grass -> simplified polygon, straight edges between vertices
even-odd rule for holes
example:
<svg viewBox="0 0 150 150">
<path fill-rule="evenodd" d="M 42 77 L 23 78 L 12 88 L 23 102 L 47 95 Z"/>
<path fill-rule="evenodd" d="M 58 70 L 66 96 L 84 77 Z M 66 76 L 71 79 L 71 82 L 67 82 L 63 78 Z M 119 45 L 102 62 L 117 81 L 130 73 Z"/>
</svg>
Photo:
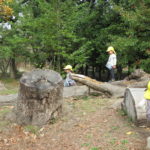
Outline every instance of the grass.
<svg viewBox="0 0 150 150">
<path fill-rule="evenodd" d="M 8 128 L 8 125 L 11 123 L 8 121 L 3 119 L 4 116 L 12 110 L 8 107 L 4 106 L 2 107 L 0 107 L 0 131 L 2 131 L 4 129 Z"/>
<path fill-rule="evenodd" d="M 6 90 L 2 90 L 0 91 L 0 95 L 4 95 L 15 94 L 18 92 L 18 89 L 9 89 L 11 90 L 7 89 Z"/>
<path fill-rule="evenodd" d="M 90 143 L 85 143 L 80 146 L 85 147 L 91 146 L 90 145 Z"/>
<path fill-rule="evenodd" d="M 79 97 L 75 99 L 69 99 L 67 102 L 71 108 L 72 108 L 73 112 L 69 112 L 75 114 L 76 117 L 79 117 L 84 119 L 89 115 L 87 114 L 91 115 L 94 112 L 98 111 L 100 109 L 104 108 L 104 106 L 108 106 L 112 103 L 112 99 L 110 99 L 92 96 L 82 96 L 84 97 Z M 129 138 L 131 138 L 131 135 L 130 137 L 125 134 L 121 135 L 124 137 L 118 139 L 116 134 L 121 134 L 123 129 L 120 128 L 122 127 L 115 124 L 113 124 L 109 127 L 105 128 L 103 127 L 105 130 L 102 135 L 98 135 L 100 134 L 98 131 L 97 135 L 101 140 L 101 136 L 103 136 L 102 140 L 105 139 L 104 144 L 107 143 L 106 147 L 108 146 L 112 148 L 112 150 L 127 150 L 131 142 Z M 101 150 L 104 149 L 98 146 L 101 146 L 101 142 L 94 144 L 92 142 L 95 137 L 95 135 L 91 130 L 84 135 L 85 140 L 80 143 L 80 146 L 86 149 L 91 150 Z M 6 80 L 2 80 L 2 81 L 7 89 L 6 91 L 0 91 L 4 94 L 8 94 L 17 92 L 19 83 L 17 80 L 9 79 L 4 79 Z M 5 114 L 11 111 L 12 110 L 8 107 L 0 107 L 0 131 L 3 131 L 3 129 L 8 128 L 10 124 L 6 121 L 2 119 Z M 26 126 L 24 126 L 24 130 L 33 134 L 38 135 L 39 133 L 40 128 L 36 126 L 30 125 Z M 130 127 L 130 124 L 123 111 L 121 110 L 117 110 L 117 113 L 121 116 L 126 119 L 127 128 L 128 127 Z M 69 121 L 69 117 L 68 119 L 67 116 L 63 117 L 62 120 L 66 122 Z M 57 120 L 55 118 L 51 123 L 57 124 Z M 100 125 L 96 125 L 99 129 L 100 131 Z M 122 126 L 125 127 L 126 130 L 126 126 Z M 120 132 L 120 133 L 117 132 L 121 131 Z M 129 131 L 131 130 L 130 128 Z"/>
<path fill-rule="evenodd" d="M 112 126 L 111 128 L 112 130 L 116 130 L 120 128 L 119 126 Z"/>
<path fill-rule="evenodd" d="M 83 97 L 79 100 L 74 103 L 74 109 L 78 110 L 78 113 L 82 115 L 90 113 L 95 112 L 99 109 L 102 107 L 100 106 L 107 105 L 105 104 L 109 102 L 109 99 L 104 99 L 98 98 L 100 97 L 95 98 L 88 96 L 84 97 Z"/>
<path fill-rule="evenodd" d="M 30 132 L 37 135 L 39 130 L 40 130 L 40 128 L 36 126 L 30 125 L 28 125 L 24 127 L 25 131 Z"/>
<path fill-rule="evenodd" d="M 123 139 L 122 141 L 121 139 L 121 144 L 123 144 L 124 145 L 129 143 L 129 141 L 125 139 Z"/>
<path fill-rule="evenodd" d="M 127 114 L 126 112 L 121 109 L 118 109 L 117 111 L 119 115 L 124 116 L 128 115 Z"/>
<path fill-rule="evenodd" d="M 11 109 L 5 106 L 4 106 L 0 108 L 0 118 L 3 118 L 4 115 L 11 111 Z"/>
<path fill-rule="evenodd" d="M 2 78 L 1 81 L 2 85 L 3 83 L 6 89 L 4 89 L 0 91 L 0 95 L 4 95 L 15 94 L 18 92 L 19 81 L 15 79 L 7 78 Z"/>
<path fill-rule="evenodd" d="M 89 150 L 100 150 L 100 148 L 94 147 L 93 147 Z"/>
<path fill-rule="evenodd" d="M 115 139 L 114 137 L 112 140 L 111 138 L 110 144 L 115 145 L 117 141 L 116 137 Z"/>
</svg>

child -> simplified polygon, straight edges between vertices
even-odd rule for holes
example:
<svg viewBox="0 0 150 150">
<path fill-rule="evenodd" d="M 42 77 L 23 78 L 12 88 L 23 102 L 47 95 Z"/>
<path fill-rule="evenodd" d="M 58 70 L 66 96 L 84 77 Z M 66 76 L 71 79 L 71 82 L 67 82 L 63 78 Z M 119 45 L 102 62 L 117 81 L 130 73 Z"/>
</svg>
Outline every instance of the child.
<svg viewBox="0 0 150 150">
<path fill-rule="evenodd" d="M 146 99 L 147 103 L 146 115 L 147 119 L 147 126 L 150 127 L 150 82 L 149 80 L 147 87 L 147 88 L 144 94 L 144 98 Z"/>
<path fill-rule="evenodd" d="M 116 67 L 117 60 L 116 55 L 116 53 L 113 47 L 111 46 L 109 47 L 108 48 L 106 52 L 108 52 L 109 56 L 106 66 L 107 67 L 109 71 L 110 81 L 115 81 L 115 75 L 114 71 Z"/>
<path fill-rule="evenodd" d="M 64 69 L 67 74 L 66 77 L 64 84 L 65 87 L 73 86 L 77 84 L 75 82 L 72 78 L 72 74 L 71 76 L 72 70 L 72 66 L 71 65 L 67 65 Z"/>
</svg>

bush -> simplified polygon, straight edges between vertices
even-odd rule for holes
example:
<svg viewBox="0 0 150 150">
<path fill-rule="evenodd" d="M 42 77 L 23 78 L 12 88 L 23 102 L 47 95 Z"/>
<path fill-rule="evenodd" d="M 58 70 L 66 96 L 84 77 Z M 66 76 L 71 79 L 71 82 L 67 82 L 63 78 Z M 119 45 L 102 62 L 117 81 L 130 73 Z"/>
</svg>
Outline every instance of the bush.
<svg viewBox="0 0 150 150">
<path fill-rule="evenodd" d="M 142 68 L 145 72 L 150 73 L 150 66 L 149 68 L 150 63 L 150 59 L 145 59 L 147 60 L 142 60 L 141 65 Z"/>
</svg>

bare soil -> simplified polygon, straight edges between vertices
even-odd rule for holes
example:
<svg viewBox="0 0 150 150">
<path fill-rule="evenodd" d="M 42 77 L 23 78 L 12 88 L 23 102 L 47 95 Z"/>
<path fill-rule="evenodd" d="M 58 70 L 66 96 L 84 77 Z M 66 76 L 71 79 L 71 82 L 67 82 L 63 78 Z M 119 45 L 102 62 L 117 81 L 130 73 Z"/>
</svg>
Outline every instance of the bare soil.
<svg viewBox="0 0 150 150">
<path fill-rule="evenodd" d="M 85 97 L 65 99 L 64 109 L 64 113 L 62 117 L 56 120 L 52 120 L 51 123 L 41 128 L 33 126 L 25 126 L 23 127 L 13 123 L 10 123 L 2 118 L 2 117 L 14 107 L 9 106 L 0 107 L 0 150 L 144 150 L 146 145 L 146 139 L 150 134 L 150 128 L 144 128 L 136 127 L 120 109 L 115 109 L 111 106 L 118 100 L 114 99 L 110 99 L 106 98 L 89 96 L 90 97 Z"/>
</svg>

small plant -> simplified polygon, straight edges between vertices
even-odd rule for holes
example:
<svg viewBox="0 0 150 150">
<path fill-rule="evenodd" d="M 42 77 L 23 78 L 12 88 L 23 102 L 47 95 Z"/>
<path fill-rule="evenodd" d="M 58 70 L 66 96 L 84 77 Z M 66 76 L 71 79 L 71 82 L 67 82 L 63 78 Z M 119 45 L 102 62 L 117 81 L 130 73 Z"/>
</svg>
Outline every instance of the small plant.
<svg viewBox="0 0 150 150">
<path fill-rule="evenodd" d="M 129 143 L 129 141 L 125 139 L 124 139 L 120 141 L 122 142 L 121 143 L 124 145 Z"/>
<path fill-rule="evenodd" d="M 55 124 L 58 120 L 58 118 L 54 118 L 50 119 L 50 123 L 49 121 L 50 124 Z"/>
<path fill-rule="evenodd" d="M 4 117 L 3 116 L 11 111 L 11 109 L 6 107 L 3 107 L 0 111 L 0 117 Z"/>
<path fill-rule="evenodd" d="M 89 150 L 101 150 L 99 148 L 95 147 L 94 147 Z"/>
<path fill-rule="evenodd" d="M 116 130 L 120 128 L 119 126 L 112 126 L 112 128 L 111 126 L 112 130 Z"/>
<path fill-rule="evenodd" d="M 83 146 L 87 147 L 90 146 L 90 143 L 85 143 L 80 146 L 85 147 Z"/>
<path fill-rule="evenodd" d="M 118 109 L 118 113 L 122 116 L 126 116 L 128 114 L 126 112 L 121 109 Z"/>
<path fill-rule="evenodd" d="M 34 134 L 37 134 L 40 128 L 36 126 L 31 125 L 27 125 L 26 127 L 25 125 L 25 130 Z"/>
<path fill-rule="evenodd" d="M 84 96 L 83 95 L 82 100 L 86 100 L 84 101 L 89 100 L 89 96 Z"/>
<path fill-rule="evenodd" d="M 94 136 L 92 134 L 88 134 L 86 137 L 90 139 L 91 138 Z"/>
<path fill-rule="evenodd" d="M 0 131 L 6 128 L 10 125 L 10 122 L 3 120 L 5 121 L 0 121 Z"/>
<path fill-rule="evenodd" d="M 116 140 L 117 141 L 114 137 L 110 142 L 112 145 L 116 144 Z"/>
<path fill-rule="evenodd" d="M 99 93 L 94 93 L 94 92 L 89 95 L 94 96 L 96 97 L 102 95 Z"/>
</svg>

